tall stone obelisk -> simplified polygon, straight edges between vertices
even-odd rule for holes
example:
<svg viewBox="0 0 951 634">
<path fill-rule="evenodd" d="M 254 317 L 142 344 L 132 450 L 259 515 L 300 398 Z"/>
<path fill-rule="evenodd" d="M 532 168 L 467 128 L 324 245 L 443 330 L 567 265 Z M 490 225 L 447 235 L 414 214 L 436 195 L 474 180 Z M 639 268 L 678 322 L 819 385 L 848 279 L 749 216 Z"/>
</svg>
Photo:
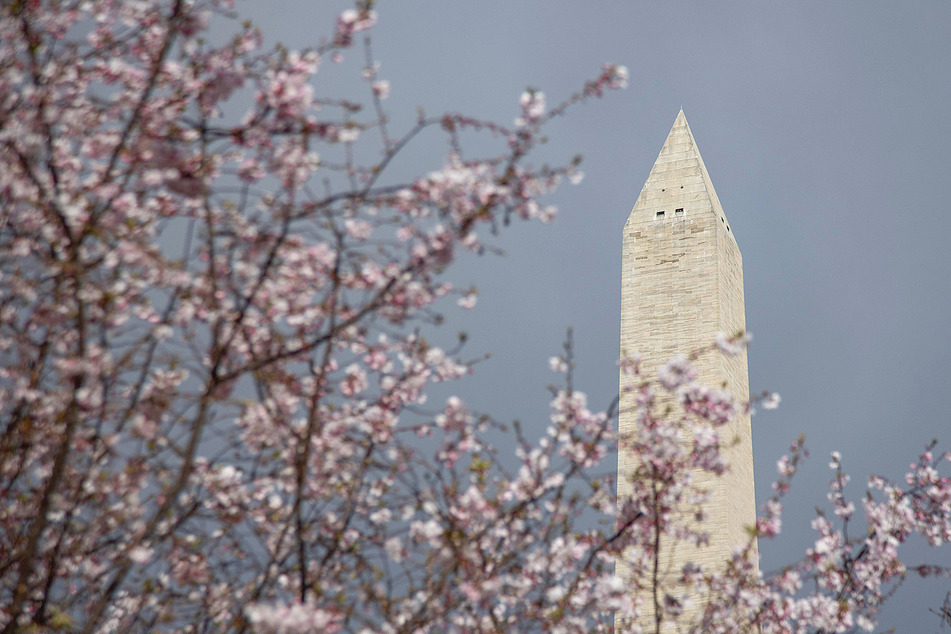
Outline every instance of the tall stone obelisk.
<svg viewBox="0 0 951 634">
<path fill-rule="evenodd" d="M 621 314 L 621 355 L 640 354 L 645 375 L 656 377 L 656 368 L 674 356 L 711 347 L 720 332 L 730 335 L 746 330 L 741 253 L 686 120 L 681 109 L 625 225 L 623 235 Z M 750 539 L 746 528 L 755 522 L 752 447 L 749 415 L 741 414 L 719 432 L 730 469 L 722 478 L 698 474 L 699 482 L 711 493 L 702 527 L 710 533 L 710 543 L 703 547 L 671 543 L 661 545 L 661 574 L 668 584 L 678 577 L 684 563 L 690 561 L 712 570 L 721 569 L 735 547 Z M 710 387 L 724 387 L 742 401 L 750 394 L 746 351 L 732 358 L 711 350 L 695 360 L 699 381 Z M 625 387 L 630 378 L 622 373 L 619 430 L 622 437 L 636 432 L 637 403 Z M 618 499 L 630 494 L 633 458 L 621 445 L 619 456 Z M 619 573 L 625 575 L 625 566 L 619 565 Z"/>
</svg>

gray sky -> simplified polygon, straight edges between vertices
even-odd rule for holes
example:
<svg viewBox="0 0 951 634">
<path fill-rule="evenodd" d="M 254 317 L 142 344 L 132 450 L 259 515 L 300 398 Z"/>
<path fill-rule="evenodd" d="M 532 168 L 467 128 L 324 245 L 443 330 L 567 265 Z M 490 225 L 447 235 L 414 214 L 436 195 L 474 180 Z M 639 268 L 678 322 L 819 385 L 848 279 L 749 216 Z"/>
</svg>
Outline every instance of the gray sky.
<svg viewBox="0 0 951 634">
<path fill-rule="evenodd" d="M 381 77 L 393 83 L 388 105 L 397 128 L 412 121 L 417 105 L 433 114 L 449 110 L 510 122 L 517 114 L 516 100 L 526 86 L 538 87 L 554 104 L 597 73 L 602 62 L 624 63 L 630 70 L 629 89 L 576 109 L 554 126 L 542 156 L 558 162 L 583 153 L 584 183 L 561 190 L 551 201 L 561 209 L 555 224 L 516 226 L 498 241 L 508 256 L 465 261 L 454 279 L 480 287 L 479 307 L 448 327 L 468 330 L 471 353 L 494 352 L 462 390 L 476 407 L 541 429 L 547 414 L 548 357 L 559 353 L 566 328 L 573 325 L 579 365 L 576 384 L 601 408 L 617 393 L 617 374 L 621 229 L 681 105 L 743 253 L 748 327 L 755 337 L 750 353 L 751 389 L 773 388 L 784 396 L 779 411 L 759 413 L 753 420 L 758 501 L 768 497 L 777 459 L 801 432 L 813 454 L 793 488 L 780 541 L 761 544 L 764 571 L 799 557 L 811 539 L 812 508 L 825 503 L 829 451 L 839 449 L 854 480 L 847 490 L 859 499 L 869 472 L 897 478 L 930 438 L 951 449 L 948 400 L 951 371 L 951 206 L 948 146 L 951 134 L 951 2 L 633 2 L 629 0 L 398 0 L 380 0 L 373 40 Z M 270 40 L 302 48 L 333 29 L 328 19 L 349 3 L 311 0 L 244 1 L 237 8 L 260 25 Z M 907 584 L 885 612 L 881 630 L 938 632 L 939 622 L 926 608 L 938 606 L 951 583 Z M 348 87 L 340 70 L 325 62 L 314 83 L 318 96 Z M 951 565 L 951 552 L 917 548 L 917 560 Z M 442 155 L 420 157 L 419 172 L 439 167 Z"/>
</svg>

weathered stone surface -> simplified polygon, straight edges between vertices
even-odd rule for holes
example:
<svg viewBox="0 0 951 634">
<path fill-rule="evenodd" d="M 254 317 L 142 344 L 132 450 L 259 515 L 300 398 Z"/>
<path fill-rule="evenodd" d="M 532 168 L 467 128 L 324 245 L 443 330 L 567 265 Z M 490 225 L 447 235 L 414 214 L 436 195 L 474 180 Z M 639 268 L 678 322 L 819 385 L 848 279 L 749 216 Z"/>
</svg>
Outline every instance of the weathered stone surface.
<svg viewBox="0 0 951 634">
<path fill-rule="evenodd" d="M 621 329 L 621 354 L 640 354 L 644 370 L 651 372 L 677 353 L 687 355 L 713 345 L 717 332 L 732 334 L 746 329 L 741 254 L 685 118 L 681 110 L 623 229 Z M 735 547 L 749 539 L 746 528 L 755 522 L 751 429 L 748 415 L 741 415 L 720 433 L 723 444 L 737 443 L 727 453 L 731 470 L 725 477 L 702 480 L 712 493 L 704 526 L 710 533 L 710 544 L 700 549 L 681 544 L 662 544 L 662 585 L 672 587 L 684 563 L 691 561 L 713 569 L 721 567 Z M 730 358 L 709 350 L 695 361 L 701 382 L 711 387 L 723 386 L 744 401 L 749 393 L 747 353 Z M 619 425 L 622 436 L 634 430 L 635 402 L 624 394 L 626 376 L 621 375 L 622 396 Z M 630 492 L 632 457 L 622 450 L 619 455 L 619 498 Z"/>
</svg>

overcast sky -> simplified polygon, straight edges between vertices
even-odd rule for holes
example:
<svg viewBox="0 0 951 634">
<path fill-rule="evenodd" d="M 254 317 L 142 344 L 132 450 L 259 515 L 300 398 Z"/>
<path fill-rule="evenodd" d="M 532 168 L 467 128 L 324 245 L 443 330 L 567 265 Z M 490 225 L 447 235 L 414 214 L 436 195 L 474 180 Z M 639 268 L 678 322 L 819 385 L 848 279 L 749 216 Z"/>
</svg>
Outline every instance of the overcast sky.
<svg viewBox="0 0 951 634">
<path fill-rule="evenodd" d="M 683 108 L 743 254 L 748 327 L 755 337 L 750 353 L 751 388 L 777 390 L 783 397 L 781 409 L 753 417 L 758 501 L 768 497 L 777 459 L 801 432 L 813 455 L 795 486 L 779 543 L 760 543 L 765 571 L 797 558 L 810 541 L 814 506 L 825 505 L 828 453 L 838 448 L 854 478 L 848 490 L 858 499 L 871 471 L 896 478 L 932 437 L 950 449 L 951 345 L 951 156 L 951 2 L 637 2 L 630 0 L 380 0 L 373 44 L 382 77 L 393 84 L 388 105 L 397 124 L 409 125 L 418 105 L 433 114 L 448 110 L 510 122 L 517 114 L 517 97 L 527 85 L 545 91 L 551 103 L 569 94 L 608 61 L 630 68 L 630 88 L 579 108 L 553 126 L 544 157 L 562 161 L 583 153 L 585 181 L 552 197 L 561 212 L 554 224 L 515 227 L 499 240 L 508 256 L 465 261 L 454 279 L 480 287 L 479 307 L 449 328 L 469 331 L 471 353 L 494 352 L 463 390 L 477 407 L 541 430 L 547 410 L 548 357 L 558 353 L 566 328 L 573 326 L 579 364 L 577 385 L 601 408 L 617 394 L 621 230 L 679 109 Z M 238 9 L 261 26 L 269 40 L 303 48 L 333 30 L 328 19 L 349 4 L 316 0 L 238 1 Z M 939 606 L 949 583 L 906 586 L 886 611 L 882 629 L 935 633 L 940 623 L 927 609 Z M 345 85 L 326 62 L 314 81 L 318 97 Z M 951 552 L 918 548 L 918 559 L 951 566 Z M 421 158 L 421 171 L 438 168 L 443 156 Z"/>
</svg>

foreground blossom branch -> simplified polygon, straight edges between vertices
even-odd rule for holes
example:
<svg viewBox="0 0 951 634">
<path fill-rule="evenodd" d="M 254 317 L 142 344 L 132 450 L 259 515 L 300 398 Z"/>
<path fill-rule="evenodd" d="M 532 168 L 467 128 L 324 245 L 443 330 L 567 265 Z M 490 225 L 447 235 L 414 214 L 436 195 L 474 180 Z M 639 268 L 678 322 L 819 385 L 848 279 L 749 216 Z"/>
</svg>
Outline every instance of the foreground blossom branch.
<svg viewBox="0 0 951 634">
<path fill-rule="evenodd" d="M 749 401 L 697 383 L 687 356 L 653 369 L 622 361 L 636 377 L 639 437 L 616 437 L 616 404 L 595 412 L 574 383 L 572 342 L 550 364 L 558 375 L 543 433 L 510 428 L 455 395 L 433 404 L 433 385 L 458 379 L 476 370 L 459 345 L 448 350 L 432 344 L 445 305 L 474 306 L 475 291 L 455 288 L 448 274 L 460 250 L 489 254 L 493 235 L 513 220 L 550 220 L 556 212 L 546 197 L 564 181 L 579 181 L 578 160 L 540 168 L 530 163 L 548 123 L 584 101 L 625 85 L 628 71 L 612 64 L 551 108 L 541 90 L 513 97 L 513 123 L 482 121 L 459 113 L 419 117 L 405 130 L 396 129 L 385 107 L 391 90 L 368 40 L 378 19 L 372 2 L 359 2 L 325 26 L 325 36 L 312 50 L 265 50 L 254 26 L 232 21 L 230 1 L 37 0 L 0 6 L 0 624 L 4 631 L 135 631 L 388 632 L 611 631 L 615 615 L 646 631 L 674 622 L 685 631 L 813 631 L 871 627 L 882 602 L 907 570 L 935 576 L 947 571 L 900 560 L 898 546 L 917 533 L 936 546 L 949 540 L 948 456 L 926 451 L 901 486 L 875 478 L 862 506 L 868 532 L 859 540 L 838 456 L 830 499 L 836 520 L 817 518 L 818 540 L 799 562 L 774 575 L 760 575 L 751 544 L 780 533 L 782 498 L 805 450 L 795 444 L 747 547 L 717 570 L 683 569 L 679 595 L 657 585 L 660 536 L 691 544 L 706 539 L 702 522 L 685 521 L 682 510 L 701 506 L 705 495 L 689 474 L 728 470 L 718 429 Z M 633 446 L 643 466 L 629 498 L 616 500 L 612 453 L 621 442 Z M 354 64 L 361 94 L 327 95 L 318 69 L 325 63 Z M 406 149 L 437 138 L 433 163 L 405 179 Z M 697 354 L 734 354 L 749 338 L 722 337 Z M 497 143 L 487 156 L 470 156 L 466 146 L 475 134 Z M 660 404 L 678 398 L 687 414 L 675 418 Z M 691 622 L 682 608 L 691 599 L 705 606 Z M 632 572 L 627 583 L 614 570 L 620 558 Z"/>
</svg>

